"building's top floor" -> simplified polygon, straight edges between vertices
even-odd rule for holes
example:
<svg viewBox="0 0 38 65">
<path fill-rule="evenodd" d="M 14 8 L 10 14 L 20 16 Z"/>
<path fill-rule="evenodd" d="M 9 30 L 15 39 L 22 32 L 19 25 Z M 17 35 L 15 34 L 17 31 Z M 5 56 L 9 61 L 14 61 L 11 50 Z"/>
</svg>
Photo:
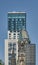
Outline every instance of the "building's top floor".
<svg viewBox="0 0 38 65">
<path fill-rule="evenodd" d="M 21 29 L 25 29 L 26 31 L 26 13 L 24 12 L 8 12 L 8 30 L 15 31 L 20 31 Z"/>
<path fill-rule="evenodd" d="M 8 18 L 26 18 L 26 12 L 8 12 Z"/>
</svg>

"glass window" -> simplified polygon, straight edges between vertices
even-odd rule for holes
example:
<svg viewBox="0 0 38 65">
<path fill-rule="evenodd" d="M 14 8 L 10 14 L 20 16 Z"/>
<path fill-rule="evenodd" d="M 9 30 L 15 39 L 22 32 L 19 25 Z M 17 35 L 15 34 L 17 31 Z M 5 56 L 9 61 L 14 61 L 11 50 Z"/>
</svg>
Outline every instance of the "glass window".
<svg viewBox="0 0 38 65">
<path fill-rule="evenodd" d="M 15 52 L 12 56 L 13 58 L 17 56 L 16 55 Z"/>
<path fill-rule="evenodd" d="M 9 64 L 10 65 L 11 65 L 10 61 Z"/>
<path fill-rule="evenodd" d="M 11 33 L 8 34 L 11 35 Z"/>
<path fill-rule="evenodd" d="M 12 56 L 12 54 L 10 53 L 8 53 L 8 56 Z"/>
<path fill-rule="evenodd" d="M 19 33 L 18 34 L 19 36 Z"/>
<path fill-rule="evenodd" d="M 22 17 L 22 24 L 24 27 L 24 19 Z"/>
<path fill-rule="evenodd" d="M 8 48 L 8 51 L 11 51 L 12 49 L 12 47 Z"/>
<path fill-rule="evenodd" d="M 12 57 L 9 57 L 9 59 L 10 61 Z"/>
<path fill-rule="evenodd" d="M 18 20 L 18 18 L 16 18 L 16 23 Z"/>
<path fill-rule="evenodd" d="M 14 21 L 14 18 L 12 18 L 12 21 Z"/>
<path fill-rule="evenodd" d="M 16 35 L 15 32 L 14 35 Z"/>
<path fill-rule="evenodd" d="M 12 21 L 12 19 L 10 18 L 8 18 L 8 21 Z"/>
<path fill-rule="evenodd" d="M 12 46 L 12 45 L 11 41 L 8 45 L 8 47 Z"/>
<path fill-rule="evenodd" d="M 13 43 L 14 47 L 16 44 L 17 43 Z"/>
<path fill-rule="evenodd" d="M 15 44 L 14 42 L 13 47 L 16 48 L 16 43 Z"/>
<path fill-rule="evenodd" d="M 13 48 L 15 52 L 16 50 L 16 43 L 13 43 Z"/>
<path fill-rule="evenodd" d="M 21 17 L 20 20 L 21 22 Z"/>
</svg>

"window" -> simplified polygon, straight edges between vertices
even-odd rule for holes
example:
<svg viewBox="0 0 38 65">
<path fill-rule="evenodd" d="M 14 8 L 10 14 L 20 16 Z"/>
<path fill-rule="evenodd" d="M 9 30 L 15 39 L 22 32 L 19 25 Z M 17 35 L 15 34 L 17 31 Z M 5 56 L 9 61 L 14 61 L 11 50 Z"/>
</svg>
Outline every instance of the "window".
<svg viewBox="0 0 38 65">
<path fill-rule="evenodd" d="M 14 21 L 14 19 L 11 20 Z"/>
<path fill-rule="evenodd" d="M 11 35 L 11 33 L 8 34 Z"/>
<path fill-rule="evenodd" d="M 8 50 L 10 53 L 13 48 L 13 43 L 10 42 L 8 45 Z"/>
<path fill-rule="evenodd" d="M 10 61 L 9 64 L 10 65 L 11 65 Z"/>
<path fill-rule="evenodd" d="M 15 32 L 14 35 L 16 35 Z"/>
<path fill-rule="evenodd" d="M 8 48 L 8 51 L 11 51 L 12 49 L 12 47 Z"/>
<path fill-rule="evenodd" d="M 8 47 L 11 47 L 12 45 L 11 41 L 8 45 Z"/>
<path fill-rule="evenodd" d="M 17 56 L 16 55 L 15 52 L 12 56 L 13 58 Z"/>
<path fill-rule="evenodd" d="M 21 22 L 21 17 L 20 20 Z"/>
<path fill-rule="evenodd" d="M 18 34 L 19 36 L 19 33 Z"/>
<path fill-rule="evenodd" d="M 16 43 L 15 44 L 14 42 L 13 47 L 16 48 Z"/>
<path fill-rule="evenodd" d="M 15 52 L 16 50 L 16 43 L 13 43 L 13 48 Z"/>
<path fill-rule="evenodd" d="M 10 53 L 8 53 L 8 56 L 12 56 L 12 54 Z"/>
<path fill-rule="evenodd" d="M 12 57 L 9 57 L 9 61 L 10 61 Z"/>
<path fill-rule="evenodd" d="M 8 21 L 12 21 L 12 19 L 10 18 L 8 18 Z"/>
<path fill-rule="evenodd" d="M 16 19 L 16 23 L 18 21 L 17 17 Z"/>
<path fill-rule="evenodd" d="M 22 17 L 22 24 L 24 27 L 24 19 Z"/>
</svg>

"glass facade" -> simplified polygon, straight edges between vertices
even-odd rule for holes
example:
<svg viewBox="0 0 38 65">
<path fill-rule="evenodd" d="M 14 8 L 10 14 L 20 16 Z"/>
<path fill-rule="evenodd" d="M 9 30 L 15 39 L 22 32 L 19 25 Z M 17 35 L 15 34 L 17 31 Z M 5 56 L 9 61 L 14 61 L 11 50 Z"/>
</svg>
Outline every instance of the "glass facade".
<svg viewBox="0 0 38 65">
<path fill-rule="evenodd" d="M 16 57 L 16 43 L 11 43 L 11 41 L 8 45 L 8 52 L 9 50 L 8 55 L 8 61 L 9 59 L 8 65 L 11 65 L 11 59 L 12 57 Z M 14 51 L 14 54 L 12 56 L 12 51 Z"/>
<path fill-rule="evenodd" d="M 12 31 L 17 32 L 15 31 L 19 31 L 23 29 L 26 29 L 26 13 L 8 13 L 8 30 L 12 32 Z"/>
</svg>

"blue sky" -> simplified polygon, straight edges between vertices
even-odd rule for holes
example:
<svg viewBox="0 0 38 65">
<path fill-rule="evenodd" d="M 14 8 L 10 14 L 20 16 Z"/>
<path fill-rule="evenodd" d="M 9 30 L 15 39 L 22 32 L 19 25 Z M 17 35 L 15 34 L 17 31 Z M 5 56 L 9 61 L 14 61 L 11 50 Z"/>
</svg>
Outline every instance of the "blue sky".
<svg viewBox="0 0 38 65">
<path fill-rule="evenodd" d="M 27 16 L 26 26 L 27 24 L 27 31 L 28 31 L 31 42 L 36 44 L 36 65 L 38 65 L 38 0 L 0 0 L 0 59 L 4 60 L 4 44 L 5 46 L 4 39 L 8 38 L 7 37 L 7 32 L 8 24 L 7 17 L 7 13 L 11 11 L 25 11 L 27 14 L 26 18 Z"/>
</svg>

